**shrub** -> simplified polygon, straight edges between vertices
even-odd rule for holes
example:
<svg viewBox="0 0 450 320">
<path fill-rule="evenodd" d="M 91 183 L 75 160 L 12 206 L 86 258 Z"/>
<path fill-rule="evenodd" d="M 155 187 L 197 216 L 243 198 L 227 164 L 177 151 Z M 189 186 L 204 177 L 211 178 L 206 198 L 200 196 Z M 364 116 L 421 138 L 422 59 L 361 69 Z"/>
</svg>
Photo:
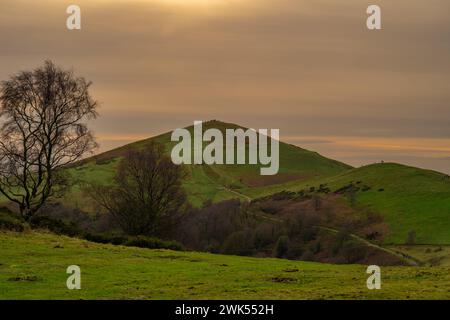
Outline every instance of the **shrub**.
<svg viewBox="0 0 450 320">
<path fill-rule="evenodd" d="M 268 200 L 261 203 L 260 208 L 261 211 L 267 214 L 274 215 L 281 211 L 282 206 L 280 205 L 278 201 L 270 200 Z"/>
<path fill-rule="evenodd" d="M 295 192 L 285 191 L 281 191 L 281 192 L 274 194 L 271 198 L 275 201 L 290 200 L 295 198 L 296 197 L 296 193 Z"/>
<path fill-rule="evenodd" d="M 12 214 L 8 213 L 0 213 L 0 230 L 7 230 L 19 232 L 23 232 L 25 228 L 25 223 L 13 216 Z"/>
<path fill-rule="evenodd" d="M 105 234 L 92 234 L 88 233 L 83 237 L 87 240 L 93 242 L 105 244 L 109 244 L 108 243 L 116 245 L 121 245 L 125 243 L 128 239 L 127 237 Z"/>
<path fill-rule="evenodd" d="M 104 244 L 122 245 L 127 246 L 144 248 L 153 249 L 168 249 L 178 251 L 182 251 L 186 249 L 179 243 L 175 241 L 170 241 L 162 240 L 157 238 L 142 236 L 129 236 L 131 237 L 117 235 L 103 234 L 91 234 L 87 233 L 83 238 L 89 241 Z"/>
<path fill-rule="evenodd" d="M 319 189 L 316 191 L 319 193 L 324 193 L 326 194 L 330 193 L 331 190 L 330 189 L 327 185 L 328 184 L 320 184 Z"/>
<path fill-rule="evenodd" d="M 72 223 L 76 224 L 82 232 L 97 233 L 97 234 L 104 233 L 108 233 L 116 227 L 112 221 L 112 217 L 108 214 L 104 214 L 96 212 L 94 214 L 90 214 L 79 209 L 70 207 L 60 203 L 52 203 L 44 206 L 41 210 L 44 216 L 54 220 L 60 220 L 67 224 Z"/>
<path fill-rule="evenodd" d="M 134 237 L 129 237 L 127 241 L 123 242 L 125 246 L 130 246 L 143 248 L 154 249 L 168 249 L 178 251 L 183 251 L 184 247 L 179 243 L 175 241 L 167 241 L 156 238 L 143 236 L 136 236 Z"/>
<path fill-rule="evenodd" d="M 37 229 L 47 229 L 52 232 L 59 235 L 65 235 L 73 237 L 73 236 L 80 235 L 81 231 L 77 225 L 73 222 L 67 224 L 62 221 L 57 219 L 53 219 L 43 216 L 34 216 L 30 221 L 31 227 Z"/>
</svg>

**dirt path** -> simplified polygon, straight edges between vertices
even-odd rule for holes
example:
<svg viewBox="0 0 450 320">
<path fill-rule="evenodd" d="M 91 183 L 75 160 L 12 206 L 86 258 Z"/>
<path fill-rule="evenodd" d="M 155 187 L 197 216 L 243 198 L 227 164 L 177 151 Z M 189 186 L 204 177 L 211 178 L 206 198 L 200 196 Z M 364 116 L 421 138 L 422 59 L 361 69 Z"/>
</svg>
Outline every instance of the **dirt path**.
<svg viewBox="0 0 450 320">
<path fill-rule="evenodd" d="M 349 235 L 350 237 L 363 243 L 367 246 L 386 252 L 395 256 L 406 262 L 410 265 L 414 266 L 418 266 L 423 264 L 423 262 L 411 256 L 405 255 L 404 253 L 383 247 L 373 243 L 355 234 L 351 233 Z M 224 190 L 228 192 L 232 193 L 242 198 L 245 198 L 248 202 L 252 201 L 252 198 L 235 190 L 229 188 L 223 185 L 219 184 L 215 181 L 205 172 L 206 177 L 214 184 L 219 186 L 219 190 Z M 334 233 L 338 233 L 341 231 L 330 227 L 322 226 L 315 226 L 315 227 Z M 281 222 L 284 220 L 277 218 L 271 217 L 263 215 L 265 219 L 277 222 Z"/>
<path fill-rule="evenodd" d="M 355 234 L 351 233 L 349 235 L 350 237 L 363 243 L 367 246 L 386 252 L 395 256 L 406 262 L 410 265 L 415 266 L 419 266 L 423 264 L 423 262 L 413 257 L 406 255 L 403 253 L 387 248 L 381 246 L 373 243 Z M 336 234 L 340 232 L 340 230 L 334 228 L 323 226 L 314 226 L 314 227 L 331 232 Z M 273 222 L 283 222 L 283 219 L 278 218 L 264 215 L 260 215 L 264 218 Z"/>
<path fill-rule="evenodd" d="M 249 202 L 253 199 L 252 198 L 246 195 L 234 190 L 227 187 L 218 183 L 211 178 L 206 171 L 203 170 L 204 173 L 208 180 L 215 185 L 218 185 L 218 189 L 220 190 L 224 190 L 231 193 L 235 194 Z"/>
<path fill-rule="evenodd" d="M 418 266 L 422 264 L 422 262 L 410 256 L 406 256 L 406 255 L 397 251 L 392 250 L 375 244 L 355 234 L 352 233 L 348 235 L 350 236 L 350 237 L 359 241 L 362 242 L 368 246 L 371 247 L 378 249 L 398 257 L 399 258 L 405 261 L 409 264 L 414 266 Z M 323 226 L 315 226 L 318 228 L 334 233 L 338 233 L 341 232 L 337 229 L 332 228 Z"/>
</svg>

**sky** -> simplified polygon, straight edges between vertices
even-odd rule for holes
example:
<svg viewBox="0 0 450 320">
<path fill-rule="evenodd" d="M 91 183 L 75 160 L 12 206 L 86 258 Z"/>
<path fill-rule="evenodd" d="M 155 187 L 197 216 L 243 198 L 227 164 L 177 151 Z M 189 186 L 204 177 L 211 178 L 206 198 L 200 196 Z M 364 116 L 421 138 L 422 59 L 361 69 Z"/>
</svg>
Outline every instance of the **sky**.
<svg viewBox="0 0 450 320">
<path fill-rule="evenodd" d="M 357 166 L 383 161 L 392 161 L 450 173 L 450 1 L 444 0 L 192 0 L 0 0 L 0 80 L 6 80 L 11 74 L 40 66 L 47 59 L 93 82 L 91 93 L 101 104 L 100 117 L 91 124 L 100 144 L 101 151 L 192 124 L 196 120 L 216 119 L 254 128 L 278 128 L 282 140 L 320 153 L 326 156 Z M 378 4 L 382 11 L 382 30 L 370 31 L 366 28 L 366 10 L 369 4 Z M 72 4 L 80 5 L 82 29 L 70 31 L 66 29 L 66 8 Z"/>
</svg>

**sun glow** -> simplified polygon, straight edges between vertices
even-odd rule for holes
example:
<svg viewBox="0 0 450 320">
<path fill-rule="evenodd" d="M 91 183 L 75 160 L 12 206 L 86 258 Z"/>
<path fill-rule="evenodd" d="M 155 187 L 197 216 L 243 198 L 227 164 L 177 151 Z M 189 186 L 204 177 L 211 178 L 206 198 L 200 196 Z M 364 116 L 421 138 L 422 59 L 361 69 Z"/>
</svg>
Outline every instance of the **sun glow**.
<svg viewBox="0 0 450 320">
<path fill-rule="evenodd" d="M 145 4 L 152 5 L 160 7 L 167 7 L 177 9 L 182 9 L 188 11 L 208 12 L 210 13 L 226 7 L 233 7 L 238 4 L 240 5 L 251 2 L 260 0 L 244 0 L 246 1 L 238 0 L 97 0 L 96 4 L 102 4 L 114 2 L 123 4 L 124 3 L 131 6 L 134 4 Z"/>
<path fill-rule="evenodd" d="M 226 4 L 233 2 L 233 0 L 140 0 L 140 2 L 154 3 L 157 4 L 164 5 L 168 5 L 188 7 L 206 7 L 219 5 Z"/>
</svg>

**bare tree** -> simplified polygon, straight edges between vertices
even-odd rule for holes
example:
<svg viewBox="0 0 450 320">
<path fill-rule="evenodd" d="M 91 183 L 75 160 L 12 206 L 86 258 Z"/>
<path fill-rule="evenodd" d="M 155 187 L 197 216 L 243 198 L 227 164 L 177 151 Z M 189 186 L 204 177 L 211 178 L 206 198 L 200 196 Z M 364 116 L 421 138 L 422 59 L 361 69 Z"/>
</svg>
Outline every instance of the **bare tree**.
<svg viewBox="0 0 450 320">
<path fill-rule="evenodd" d="M 92 150 L 96 145 L 92 134 L 83 121 L 96 117 L 97 102 L 92 99 L 88 91 L 91 84 L 83 78 L 75 77 L 73 72 L 63 70 L 55 65 L 50 61 L 46 61 L 44 65 L 32 71 L 21 72 L 13 76 L 9 80 L 1 82 L 0 101 L 0 118 L 3 122 L 0 131 L 0 193 L 10 200 L 18 205 L 21 215 L 26 219 L 30 219 L 46 202 L 60 190 L 63 185 L 63 176 L 61 168 L 78 160 L 86 153 Z"/>
<path fill-rule="evenodd" d="M 175 165 L 168 156 L 164 155 L 164 146 L 155 143 L 151 143 L 141 150 L 129 149 L 119 165 L 114 181 L 114 186 L 91 186 L 87 188 L 88 193 L 96 202 L 113 216 L 124 232 L 130 235 L 141 235 L 162 236 L 175 223 L 174 219 L 184 212 L 182 207 L 186 202 L 186 196 L 181 184 L 184 173 L 182 167 Z"/>
</svg>

